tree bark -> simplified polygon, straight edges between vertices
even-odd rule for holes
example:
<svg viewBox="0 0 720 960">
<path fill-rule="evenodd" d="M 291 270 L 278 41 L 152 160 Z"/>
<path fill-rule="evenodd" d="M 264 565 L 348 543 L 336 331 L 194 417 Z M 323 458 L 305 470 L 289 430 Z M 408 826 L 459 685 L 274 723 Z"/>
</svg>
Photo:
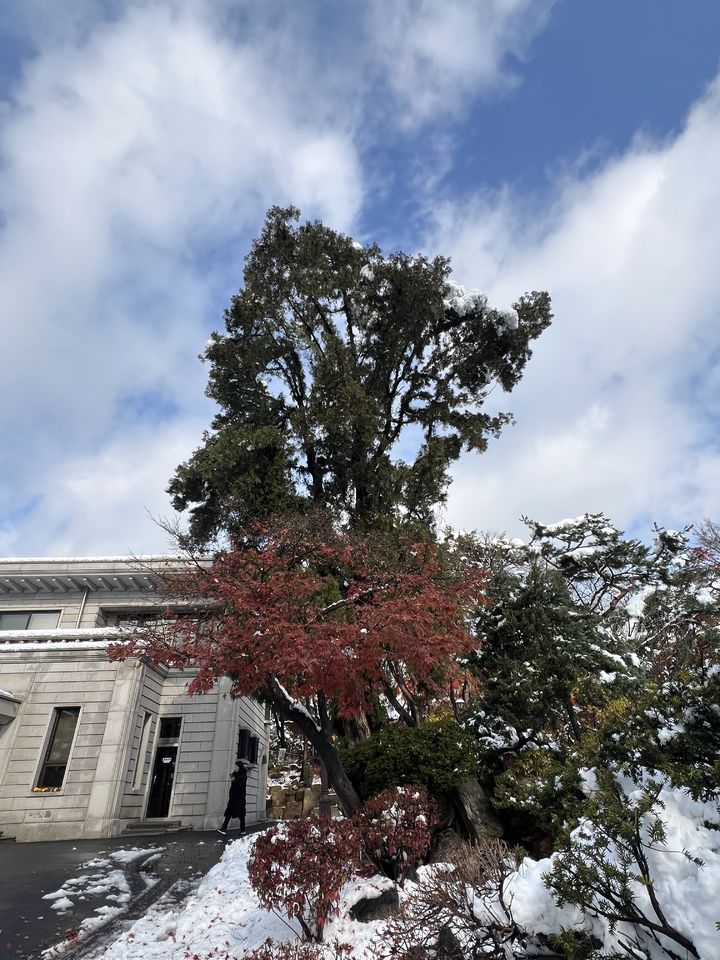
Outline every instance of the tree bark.
<svg viewBox="0 0 720 960">
<path fill-rule="evenodd" d="M 565 705 L 566 712 L 575 738 L 579 743 L 582 738 L 582 734 L 575 711 L 574 706 L 570 700 L 566 700 Z"/>
<path fill-rule="evenodd" d="M 265 688 L 265 695 L 283 719 L 293 721 L 314 747 L 325 766 L 329 781 L 335 791 L 343 813 L 347 816 L 352 815 L 362 804 L 344 768 L 339 754 L 328 733 L 320 728 L 306 709 L 289 695 L 275 677 L 270 677 Z"/>
<path fill-rule="evenodd" d="M 341 718 L 341 724 L 343 733 L 349 744 L 352 744 L 364 741 L 370 738 L 371 732 L 366 714 L 362 713 L 355 716 Z"/>
</svg>

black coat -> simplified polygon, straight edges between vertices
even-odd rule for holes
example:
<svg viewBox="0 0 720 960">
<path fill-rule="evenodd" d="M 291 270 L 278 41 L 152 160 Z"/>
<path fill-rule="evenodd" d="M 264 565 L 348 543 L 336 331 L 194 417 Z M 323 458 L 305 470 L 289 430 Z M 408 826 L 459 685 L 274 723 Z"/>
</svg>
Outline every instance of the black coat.
<svg viewBox="0 0 720 960">
<path fill-rule="evenodd" d="M 230 788 L 227 806 L 225 814 L 233 817 L 237 817 L 245 813 L 246 801 L 247 772 L 244 767 L 240 767 L 237 773 L 233 773 Z"/>
</svg>

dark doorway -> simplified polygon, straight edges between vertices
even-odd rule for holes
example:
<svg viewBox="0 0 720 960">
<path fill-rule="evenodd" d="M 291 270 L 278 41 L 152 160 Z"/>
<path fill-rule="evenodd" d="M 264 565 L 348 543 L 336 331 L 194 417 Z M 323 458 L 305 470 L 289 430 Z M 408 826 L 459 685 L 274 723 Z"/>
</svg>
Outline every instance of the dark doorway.
<svg viewBox="0 0 720 960">
<path fill-rule="evenodd" d="M 159 735 L 156 750 L 146 815 L 146 819 L 167 817 L 169 812 L 177 755 L 181 722 L 180 718 L 161 718 Z"/>
</svg>

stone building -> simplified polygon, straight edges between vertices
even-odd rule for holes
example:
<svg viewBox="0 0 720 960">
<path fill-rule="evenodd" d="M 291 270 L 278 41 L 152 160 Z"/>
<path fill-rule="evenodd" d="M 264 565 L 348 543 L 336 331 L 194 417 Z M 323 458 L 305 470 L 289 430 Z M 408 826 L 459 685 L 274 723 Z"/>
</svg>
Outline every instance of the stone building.
<svg viewBox="0 0 720 960">
<path fill-rule="evenodd" d="M 268 752 L 268 724 L 264 707 L 249 699 L 230 700 L 224 680 L 211 693 L 189 697 L 185 691 L 193 673 L 156 667 L 136 658 L 117 663 L 107 660 L 106 649 L 128 624 L 159 616 L 165 605 L 156 592 L 161 574 L 181 562 L 173 557 L 136 558 L 114 558 L 0 560 L 0 836 L 20 841 L 110 836 L 147 830 L 217 827 L 226 802 L 230 773 L 237 756 L 248 762 L 247 823 L 264 819 Z"/>
</svg>

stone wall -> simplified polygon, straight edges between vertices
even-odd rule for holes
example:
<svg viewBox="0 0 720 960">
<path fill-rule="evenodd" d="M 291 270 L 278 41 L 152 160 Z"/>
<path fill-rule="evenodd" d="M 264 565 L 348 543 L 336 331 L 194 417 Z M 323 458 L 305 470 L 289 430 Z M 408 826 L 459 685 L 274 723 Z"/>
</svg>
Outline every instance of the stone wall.
<svg viewBox="0 0 720 960">
<path fill-rule="evenodd" d="M 297 819 L 307 816 L 319 809 L 321 787 L 319 783 L 307 788 L 300 783 L 296 783 L 285 787 L 281 786 L 271 786 L 268 790 L 269 795 L 266 808 L 266 818 L 270 820 Z M 333 817 L 339 813 L 338 802 L 335 793 L 331 790 L 329 794 Z"/>
</svg>

